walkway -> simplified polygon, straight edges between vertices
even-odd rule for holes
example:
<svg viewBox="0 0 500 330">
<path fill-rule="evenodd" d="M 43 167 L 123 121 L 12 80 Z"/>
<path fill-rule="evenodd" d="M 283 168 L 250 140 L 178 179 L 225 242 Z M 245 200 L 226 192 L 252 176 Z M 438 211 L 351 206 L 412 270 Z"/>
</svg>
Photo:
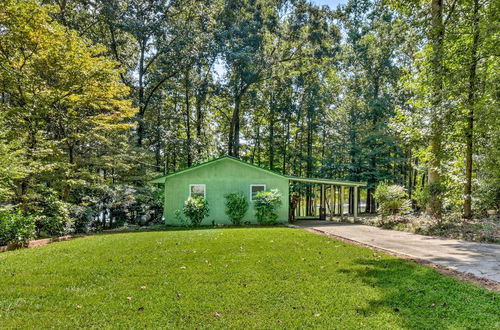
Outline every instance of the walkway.
<svg viewBox="0 0 500 330">
<path fill-rule="evenodd" d="M 471 273 L 477 277 L 489 279 L 500 283 L 500 245 L 494 244 L 488 244 L 419 235 L 401 231 L 387 230 L 375 227 L 357 224 L 343 223 L 334 223 L 327 221 L 300 221 L 295 224 L 303 228 L 309 228 L 378 248 L 436 264 L 464 273 Z"/>
</svg>

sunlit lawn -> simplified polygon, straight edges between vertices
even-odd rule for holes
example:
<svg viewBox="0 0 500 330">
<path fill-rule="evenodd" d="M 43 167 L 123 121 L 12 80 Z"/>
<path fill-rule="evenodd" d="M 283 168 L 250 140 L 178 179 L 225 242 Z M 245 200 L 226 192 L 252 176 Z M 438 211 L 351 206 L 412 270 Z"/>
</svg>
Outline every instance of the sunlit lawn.
<svg viewBox="0 0 500 330">
<path fill-rule="evenodd" d="M 76 327 L 115 328 L 131 327 L 210 328 L 282 328 L 313 327 L 347 329 L 362 328 L 500 328 L 500 295 L 441 275 L 433 270 L 399 259 L 309 233 L 300 229 L 282 228 L 243 228 L 129 233 L 90 236 L 33 249 L 18 250 L 0 254 L 0 328 L 72 328 Z"/>
</svg>

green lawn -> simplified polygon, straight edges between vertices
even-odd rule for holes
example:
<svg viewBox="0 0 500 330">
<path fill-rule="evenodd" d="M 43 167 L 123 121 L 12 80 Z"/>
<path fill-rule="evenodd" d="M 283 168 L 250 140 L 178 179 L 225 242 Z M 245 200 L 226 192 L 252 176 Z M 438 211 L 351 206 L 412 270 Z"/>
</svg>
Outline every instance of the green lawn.
<svg viewBox="0 0 500 330">
<path fill-rule="evenodd" d="M 243 229 L 216 229 L 128 233 L 90 236 L 33 249 L 18 250 L 0 254 L 0 328 L 92 327 L 99 328 L 147 327 L 194 328 L 281 328 L 313 327 L 347 329 L 366 328 L 470 328 L 491 329 L 500 327 L 500 295 L 441 275 L 434 270 L 419 266 L 414 263 L 339 242 L 298 229 L 282 228 L 247 228 Z"/>
</svg>

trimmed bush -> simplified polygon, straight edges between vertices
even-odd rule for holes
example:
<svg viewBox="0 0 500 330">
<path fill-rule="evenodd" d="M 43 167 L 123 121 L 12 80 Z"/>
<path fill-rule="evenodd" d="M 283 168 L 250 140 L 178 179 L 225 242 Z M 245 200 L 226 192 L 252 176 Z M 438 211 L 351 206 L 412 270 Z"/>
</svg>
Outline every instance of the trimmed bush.
<svg viewBox="0 0 500 330">
<path fill-rule="evenodd" d="M 239 192 L 240 193 L 229 193 L 224 196 L 226 200 L 225 205 L 225 212 L 228 217 L 232 223 L 236 225 L 240 225 L 242 220 L 248 209 L 248 203 L 243 193 Z"/>
<path fill-rule="evenodd" d="M 200 225 L 204 218 L 209 215 L 209 210 L 208 203 L 205 198 L 201 197 L 195 198 L 190 197 L 185 201 L 183 209 L 183 213 L 189 221 L 191 226 L 196 227 Z"/>
<path fill-rule="evenodd" d="M 272 189 L 274 190 L 264 192 L 260 192 L 256 195 L 254 203 L 254 207 L 256 212 L 255 215 L 259 224 L 263 224 L 267 225 L 272 224 L 276 224 L 278 219 L 278 209 L 282 202 L 281 200 L 282 194 L 276 189 Z"/>
<path fill-rule="evenodd" d="M 407 194 L 405 188 L 399 185 L 389 185 L 386 183 L 382 183 L 377 186 L 374 195 L 374 197 L 379 204 L 379 211 L 383 217 L 411 211 L 411 202 L 407 198 Z"/>
<path fill-rule="evenodd" d="M 12 243 L 23 243 L 29 241 L 35 237 L 36 230 L 35 225 L 35 221 L 34 217 L 30 216 L 25 216 L 19 211 L 15 212 L 5 211 L 0 211 L 0 245 L 6 245 Z"/>
</svg>

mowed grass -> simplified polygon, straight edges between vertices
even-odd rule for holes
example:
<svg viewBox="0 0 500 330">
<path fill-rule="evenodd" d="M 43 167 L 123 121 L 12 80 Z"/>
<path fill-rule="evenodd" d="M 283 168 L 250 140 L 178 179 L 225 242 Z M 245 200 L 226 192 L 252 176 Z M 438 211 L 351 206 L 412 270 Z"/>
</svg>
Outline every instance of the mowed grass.
<svg viewBox="0 0 500 330">
<path fill-rule="evenodd" d="M 309 327 L 347 329 L 368 328 L 372 329 L 411 328 L 454 329 L 459 328 L 496 329 L 500 327 L 500 295 L 441 275 L 435 271 L 410 262 L 306 232 L 300 229 L 282 228 L 243 228 L 130 233 L 91 236 L 32 249 L 19 250 L 0 254 L 0 328 L 68 328 L 83 327 L 106 328 L 255 328 L 305 328 Z"/>
</svg>

